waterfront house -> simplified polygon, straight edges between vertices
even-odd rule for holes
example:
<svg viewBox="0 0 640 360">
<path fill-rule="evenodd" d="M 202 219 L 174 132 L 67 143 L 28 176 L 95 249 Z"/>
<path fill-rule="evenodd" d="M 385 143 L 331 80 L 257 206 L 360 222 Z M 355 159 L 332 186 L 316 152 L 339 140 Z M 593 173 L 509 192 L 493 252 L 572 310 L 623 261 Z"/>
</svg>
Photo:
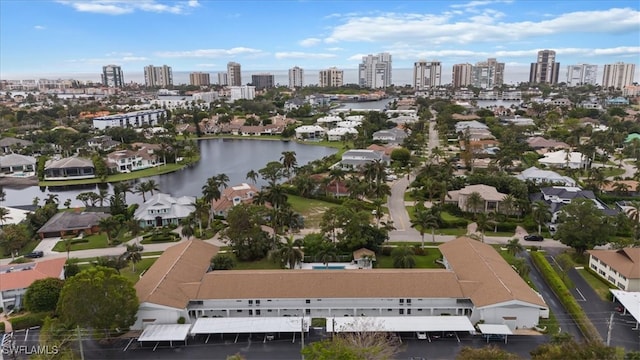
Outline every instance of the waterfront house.
<svg viewBox="0 0 640 360">
<path fill-rule="evenodd" d="M 45 169 L 44 180 L 63 180 L 84 179 L 95 178 L 95 168 L 92 160 L 78 157 L 67 157 L 69 158 L 55 159 L 50 159 L 45 164 Z"/>
<path fill-rule="evenodd" d="M 119 150 L 112 152 L 107 155 L 107 166 L 110 168 L 115 169 L 119 172 L 124 173 L 159 166 L 164 164 L 163 159 L 158 157 L 158 150 L 160 150 L 160 145 L 156 144 L 138 143 L 134 143 L 132 149 Z"/>
<path fill-rule="evenodd" d="M 297 139 L 310 140 L 323 140 L 326 133 L 326 130 L 322 127 L 318 125 L 304 125 L 295 129 L 296 137 Z"/>
<path fill-rule="evenodd" d="M 365 149 L 353 149 L 347 151 L 343 153 L 341 161 L 333 166 L 337 166 L 345 170 L 353 170 L 365 166 L 365 165 L 373 162 L 378 161 L 382 162 L 388 166 L 390 161 L 390 159 L 384 152 L 380 151 Z"/>
<path fill-rule="evenodd" d="M 383 143 L 396 144 L 401 144 L 408 137 L 408 133 L 404 130 L 399 128 L 394 128 L 390 129 L 386 129 L 377 131 L 373 133 L 372 137 L 373 141 L 378 141 Z"/>
<path fill-rule="evenodd" d="M 258 194 L 259 190 L 254 186 L 243 182 L 242 184 L 225 188 L 221 195 L 220 199 L 212 201 L 212 208 L 215 215 L 226 217 L 229 210 L 234 206 L 241 204 L 249 204 L 253 202 L 254 197 Z"/>
<path fill-rule="evenodd" d="M 194 204 L 197 198 L 190 196 L 174 197 L 169 194 L 161 193 L 156 193 L 148 200 L 139 206 L 134 213 L 134 217 L 139 223 L 141 227 L 160 227 L 172 224 L 178 225 L 180 220 L 185 218 L 191 214 L 195 209 Z"/>
<path fill-rule="evenodd" d="M 9 137 L 5 137 L 0 139 L 0 149 L 4 153 L 12 153 L 16 149 L 25 147 L 29 146 L 34 143 L 28 140 L 20 139 Z"/>
<path fill-rule="evenodd" d="M 354 139 L 358 134 L 358 132 L 355 128 L 347 127 L 337 127 L 332 129 L 331 129 L 326 132 L 328 141 L 341 141 L 345 139 L 345 137 L 349 136 Z"/>
<path fill-rule="evenodd" d="M 0 176 L 9 177 L 23 177 L 34 176 L 36 172 L 36 160 L 34 157 L 11 153 L 6 155 L 0 156 Z"/>
</svg>

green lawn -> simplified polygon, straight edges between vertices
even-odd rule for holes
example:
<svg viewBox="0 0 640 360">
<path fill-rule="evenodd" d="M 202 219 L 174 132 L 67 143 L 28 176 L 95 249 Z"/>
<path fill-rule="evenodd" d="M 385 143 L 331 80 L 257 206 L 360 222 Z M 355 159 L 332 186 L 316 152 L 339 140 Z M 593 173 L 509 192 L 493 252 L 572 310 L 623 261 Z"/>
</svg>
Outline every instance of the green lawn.
<svg viewBox="0 0 640 360">
<path fill-rule="evenodd" d="M 256 261 L 246 261 L 248 262 L 240 261 L 236 261 L 236 265 L 232 270 L 248 270 L 271 269 L 281 269 L 279 265 L 266 258 Z"/>
<path fill-rule="evenodd" d="M 84 237 L 84 239 L 89 241 L 87 242 L 79 243 L 71 245 L 71 251 L 84 250 L 102 248 L 107 248 L 109 247 L 106 234 L 100 233 Z M 62 252 L 66 252 L 65 240 L 61 240 L 53 247 L 53 251 Z"/>
<path fill-rule="evenodd" d="M 140 274 L 150 268 L 157 259 L 158 258 L 144 258 L 135 265 L 135 272 L 132 271 L 131 263 L 125 268 L 120 270 L 120 274 L 125 277 L 131 281 L 135 284 L 139 280 Z"/>
<path fill-rule="evenodd" d="M 294 211 L 300 213 L 304 218 L 306 228 L 318 228 L 324 212 L 330 208 L 339 206 L 336 204 L 314 199 L 309 199 L 294 195 L 288 195 L 288 201 Z"/>
<path fill-rule="evenodd" d="M 168 164 L 162 166 L 126 173 L 116 174 L 108 176 L 106 182 L 110 183 L 123 181 L 159 175 L 176 171 L 186 166 L 185 164 Z M 92 178 L 90 179 L 64 180 L 39 181 L 39 186 L 55 186 L 76 185 L 93 184 L 102 183 L 101 178 Z"/>
<path fill-rule="evenodd" d="M 578 272 L 592 288 L 599 296 L 603 300 L 610 301 L 610 290 L 609 292 L 610 287 L 601 280 L 591 273 L 585 268 L 583 269 L 577 269 Z"/>
<path fill-rule="evenodd" d="M 416 268 L 444 268 L 439 264 L 434 261 L 442 257 L 442 255 L 438 249 L 433 248 L 425 249 L 426 255 L 415 255 L 414 257 L 416 261 Z M 376 268 L 393 268 L 393 260 L 391 256 L 380 255 L 376 255 Z"/>
</svg>

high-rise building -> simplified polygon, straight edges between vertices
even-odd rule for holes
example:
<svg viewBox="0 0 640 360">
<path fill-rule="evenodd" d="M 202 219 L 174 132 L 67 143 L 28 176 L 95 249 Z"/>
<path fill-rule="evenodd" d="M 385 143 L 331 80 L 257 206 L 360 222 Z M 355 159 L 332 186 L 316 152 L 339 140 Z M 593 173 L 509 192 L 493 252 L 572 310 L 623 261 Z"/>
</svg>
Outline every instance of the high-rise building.
<svg viewBox="0 0 640 360">
<path fill-rule="evenodd" d="M 587 85 L 585 84 L 595 85 L 597 80 L 597 65 L 581 64 L 575 65 L 569 65 L 567 68 L 567 77 L 566 82 L 567 86 L 571 87 L 579 85 Z"/>
<path fill-rule="evenodd" d="M 497 86 L 502 86 L 504 81 L 504 72 L 505 64 L 497 62 L 496 58 L 490 58 L 486 61 L 482 62 L 477 62 L 475 66 L 472 67 L 472 85 L 484 89 L 492 89 Z"/>
<path fill-rule="evenodd" d="M 251 84 L 255 87 L 256 90 L 261 90 L 271 88 L 275 87 L 274 86 L 274 75 L 270 74 L 256 74 L 252 75 L 252 80 Z"/>
<path fill-rule="evenodd" d="M 319 87 L 339 87 L 343 85 L 344 74 L 343 70 L 340 70 L 335 67 L 331 67 L 331 68 L 324 70 L 319 71 Z"/>
<path fill-rule="evenodd" d="M 427 90 L 433 87 L 440 86 L 441 84 L 441 62 L 437 61 L 427 61 L 421 60 L 414 63 L 413 82 L 413 86 L 416 91 Z"/>
<path fill-rule="evenodd" d="M 471 85 L 472 83 L 473 66 L 469 62 L 464 64 L 457 64 L 453 65 L 452 76 L 452 86 L 455 88 L 465 87 Z"/>
<path fill-rule="evenodd" d="M 380 53 L 376 55 L 367 55 L 362 58 L 362 62 L 359 66 L 359 85 L 363 87 L 372 88 L 386 88 L 392 84 L 392 56 L 388 53 Z"/>
<path fill-rule="evenodd" d="M 241 66 L 239 63 L 233 62 L 229 62 L 227 65 L 227 71 L 228 76 L 227 78 L 229 87 L 230 86 L 240 86 L 242 85 L 241 74 Z"/>
<path fill-rule="evenodd" d="M 532 84 L 557 84 L 558 82 L 560 63 L 556 61 L 556 52 L 552 50 L 539 50 L 537 56 L 537 61 L 531 64 L 529 82 Z"/>
<path fill-rule="evenodd" d="M 123 87 L 124 83 L 124 79 L 122 69 L 119 65 L 107 65 L 102 67 L 102 71 L 101 77 L 103 86 L 119 88 Z"/>
<path fill-rule="evenodd" d="M 145 86 L 150 87 L 165 87 L 173 85 L 172 68 L 166 65 L 160 66 L 149 65 L 144 67 Z"/>
<path fill-rule="evenodd" d="M 228 73 L 224 72 L 219 72 L 218 74 L 217 72 L 218 81 L 218 85 L 225 86 L 229 85 L 228 78 Z"/>
<path fill-rule="evenodd" d="M 189 74 L 190 83 L 191 85 L 198 86 L 209 86 L 210 84 L 210 75 L 209 73 L 199 72 L 193 72 Z"/>
<path fill-rule="evenodd" d="M 292 67 L 294 68 L 289 69 L 289 88 L 300 88 L 304 86 L 304 70 L 297 66 Z"/>
<path fill-rule="evenodd" d="M 604 88 L 608 88 L 612 87 L 617 89 L 621 89 L 633 83 L 635 67 L 635 64 L 626 64 L 622 62 L 618 62 L 614 64 L 608 64 L 604 65 L 604 69 L 603 76 L 602 85 Z"/>
</svg>

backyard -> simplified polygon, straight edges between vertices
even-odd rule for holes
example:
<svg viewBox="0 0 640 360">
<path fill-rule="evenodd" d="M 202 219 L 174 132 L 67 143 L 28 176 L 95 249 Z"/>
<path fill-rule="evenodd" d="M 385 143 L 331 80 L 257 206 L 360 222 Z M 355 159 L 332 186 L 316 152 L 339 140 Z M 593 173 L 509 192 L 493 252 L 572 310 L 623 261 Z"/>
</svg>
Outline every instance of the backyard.
<svg viewBox="0 0 640 360">
<path fill-rule="evenodd" d="M 319 228 L 324 212 L 330 208 L 338 206 L 336 204 L 315 199 L 309 199 L 294 195 L 288 195 L 288 201 L 293 210 L 301 214 L 304 218 L 304 222 L 305 228 Z"/>
</svg>

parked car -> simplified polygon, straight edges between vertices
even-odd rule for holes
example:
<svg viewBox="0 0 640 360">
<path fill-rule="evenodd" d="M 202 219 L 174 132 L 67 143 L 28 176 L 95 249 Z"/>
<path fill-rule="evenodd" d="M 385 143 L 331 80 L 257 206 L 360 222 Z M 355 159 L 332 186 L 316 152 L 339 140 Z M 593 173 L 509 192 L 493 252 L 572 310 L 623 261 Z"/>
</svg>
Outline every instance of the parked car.
<svg viewBox="0 0 640 360">
<path fill-rule="evenodd" d="M 524 236 L 524 240 L 527 241 L 543 241 L 544 239 L 542 235 L 536 234 L 532 234 Z"/>
<path fill-rule="evenodd" d="M 417 339 L 424 340 L 428 339 L 427 338 L 427 333 L 425 332 L 416 332 Z"/>
<path fill-rule="evenodd" d="M 26 258 L 40 258 L 44 256 L 44 255 L 43 251 L 34 251 L 30 253 L 29 253 L 23 256 Z"/>
</svg>

